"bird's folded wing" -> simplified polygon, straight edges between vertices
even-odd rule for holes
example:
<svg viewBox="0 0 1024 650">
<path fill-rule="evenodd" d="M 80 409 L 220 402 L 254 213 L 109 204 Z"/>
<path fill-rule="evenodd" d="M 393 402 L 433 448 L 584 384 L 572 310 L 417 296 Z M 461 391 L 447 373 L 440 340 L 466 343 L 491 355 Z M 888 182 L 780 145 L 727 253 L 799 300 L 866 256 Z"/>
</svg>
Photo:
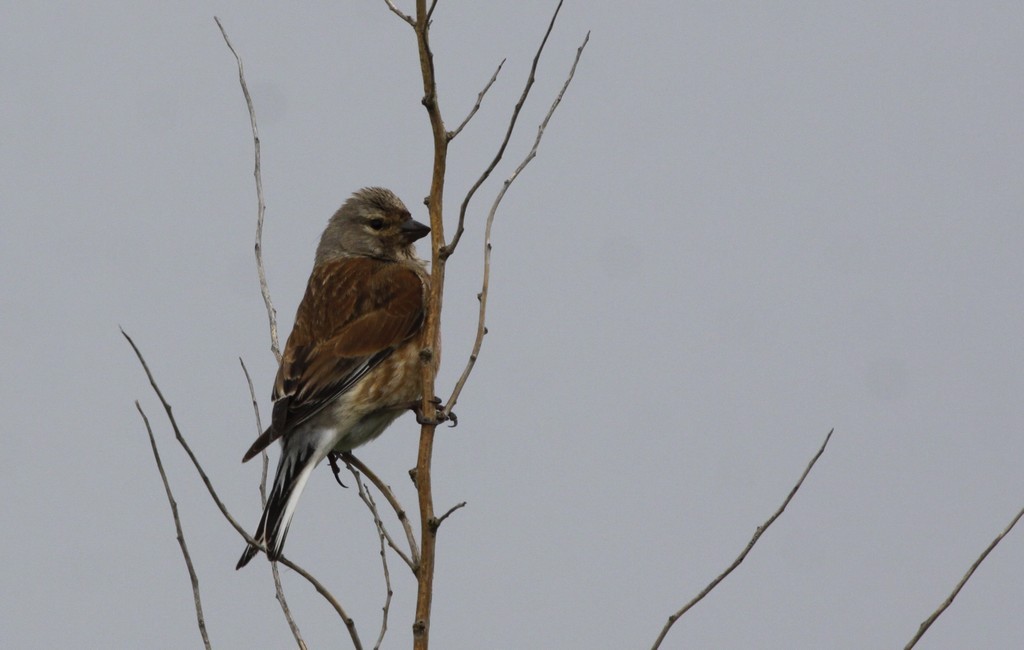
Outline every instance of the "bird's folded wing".
<svg viewBox="0 0 1024 650">
<path fill-rule="evenodd" d="M 274 389 L 275 402 L 271 426 L 257 440 L 244 457 L 246 461 L 264 449 L 277 438 L 310 418 L 346 391 L 384 359 L 400 344 L 416 335 L 424 319 L 424 284 L 417 273 L 404 265 L 367 258 L 351 258 L 325 263 L 316 268 L 311 276 L 283 354 Z"/>
</svg>

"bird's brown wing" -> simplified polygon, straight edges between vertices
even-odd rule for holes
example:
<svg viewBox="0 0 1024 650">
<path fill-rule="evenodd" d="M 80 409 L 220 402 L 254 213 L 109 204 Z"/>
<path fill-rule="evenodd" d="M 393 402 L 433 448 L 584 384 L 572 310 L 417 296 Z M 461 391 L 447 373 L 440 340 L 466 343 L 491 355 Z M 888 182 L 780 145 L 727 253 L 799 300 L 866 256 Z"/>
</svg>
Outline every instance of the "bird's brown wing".
<svg viewBox="0 0 1024 650">
<path fill-rule="evenodd" d="M 325 263 L 313 270 L 283 354 L 273 393 L 274 406 L 271 426 L 259 437 L 246 454 L 242 461 L 252 458 L 279 437 L 319 412 L 383 360 L 401 343 L 415 336 L 422 324 L 424 315 L 424 284 L 416 272 L 404 265 L 367 258 L 350 258 Z"/>
</svg>

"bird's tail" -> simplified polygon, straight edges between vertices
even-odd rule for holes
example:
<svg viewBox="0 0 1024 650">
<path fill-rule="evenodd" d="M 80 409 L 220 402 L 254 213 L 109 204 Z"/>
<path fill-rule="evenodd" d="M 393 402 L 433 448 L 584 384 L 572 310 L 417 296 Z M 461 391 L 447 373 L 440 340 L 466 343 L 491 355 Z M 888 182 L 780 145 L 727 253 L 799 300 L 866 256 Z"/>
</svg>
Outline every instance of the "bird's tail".
<svg viewBox="0 0 1024 650">
<path fill-rule="evenodd" d="M 299 499 L 312 471 L 322 457 L 318 452 L 317 445 L 311 441 L 297 449 L 285 447 L 282 452 L 273 486 L 257 529 L 254 540 L 266 548 L 268 559 L 275 562 L 280 558 L 287 533 Z M 260 551 L 256 546 L 249 544 L 236 565 L 236 570 L 242 568 Z"/>
</svg>

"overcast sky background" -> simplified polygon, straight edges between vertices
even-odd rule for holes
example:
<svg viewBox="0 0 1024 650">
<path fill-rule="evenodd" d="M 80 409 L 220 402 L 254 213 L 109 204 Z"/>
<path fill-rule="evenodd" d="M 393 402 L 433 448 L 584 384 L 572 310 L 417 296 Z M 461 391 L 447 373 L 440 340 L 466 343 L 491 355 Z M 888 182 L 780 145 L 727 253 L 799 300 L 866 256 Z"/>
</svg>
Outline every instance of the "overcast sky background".
<svg viewBox="0 0 1024 650">
<path fill-rule="evenodd" d="M 495 226 L 489 337 L 457 410 L 462 425 L 437 433 L 434 480 L 437 509 L 468 500 L 441 528 L 431 638 L 436 648 L 648 648 L 668 616 L 728 565 L 787 493 L 832 426 L 836 436 L 801 491 L 737 572 L 675 626 L 664 648 L 901 648 L 1024 502 L 1024 305 L 1024 9 L 1019 2 L 569 2 L 564 7 L 505 162 L 471 206 L 466 237 L 448 269 L 440 393 L 446 396 L 465 363 L 475 329 L 484 215 L 501 181 L 522 158 L 587 29 L 594 35 L 535 161 L 508 193 Z M 264 242 L 269 282 L 286 337 L 325 221 L 351 192 L 366 185 L 390 186 L 424 220 L 431 152 L 413 34 L 380 0 L 291 6 L 280 3 L 5 3 L 0 29 L 0 295 L 3 533 L 3 648 L 200 648 L 187 575 L 142 423 L 131 402 L 138 397 L 154 424 L 199 576 L 209 633 L 217 648 L 294 648 L 262 560 L 235 572 L 243 542 L 218 513 L 178 445 L 117 325 L 135 337 L 224 501 L 248 529 L 258 521 L 257 464 L 239 464 L 256 430 L 238 356 L 250 366 L 265 418 L 275 369 L 252 254 L 256 211 L 251 135 L 234 62 L 212 20 L 218 14 L 243 57 L 261 128 L 267 208 Z M 446 209 L 450 233 L 461 198 L 495 151 L 555 2 L 440 1 L 432 31 L 442 108 L 450 128 L 459 123 L 503 56 L 509 60 L 477 117 L 450 148 Z M 325 465 L 309 483 L 289 538 L 288 556 L 318 574 L 354 617 L 367 648 L 376 636 L 384 592 L 374 526 L 354 489 L 338 489 Z M 918 648 L 1024 647 L 1024 530 L 1015 530 L 989 558 Z M 417 426 L 407 415 L 359 454 L 415 506 L 407 471 L 415 462 Z M 310 648 L 349 647 L 343 624 L 303 580 L 285 570 L 286 593 Z M 385 648 L 409 647 L 413 578 L 392 555 L 394 598 Z"/>
</svg>

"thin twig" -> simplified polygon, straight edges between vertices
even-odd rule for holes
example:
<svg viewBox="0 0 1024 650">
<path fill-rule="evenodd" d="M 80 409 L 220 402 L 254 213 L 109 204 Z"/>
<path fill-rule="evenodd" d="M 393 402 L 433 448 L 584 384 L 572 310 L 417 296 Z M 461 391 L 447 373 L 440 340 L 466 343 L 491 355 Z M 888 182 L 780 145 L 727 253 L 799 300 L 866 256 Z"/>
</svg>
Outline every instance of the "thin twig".
<svg viewBox="0 0 1024 650">
<path fill-rule="evenodd" d="M 916 634 L 906 646 L 904 650 L 909 650 L 915 646 L 917 642 L 929 628 L 943 613 L 952 603 L 961 590 L 988 555 L 1014 527 L 1024 514 L 1023 508 L 1016 515 L 1009 524 L 988 546 L 975 561 L 947 598 L 920 626 Z"/>
<path fill-rule="evenodd" d="M 835 429 L 829 432 L 820 448 L 808 464 L 797 482 L 791 490 L 785 500 L 775 513 L 761 525 L 757 529 L 745 548 L 729 567 L 708 584 L 701 592 L 679 610 L 670 616 L 653 645 L 651 650 L 657 650 L 666 636 L 673 624 L 690 609 L 707 595 L 736 568 L 740 565 L 763 534 L 784 511 L 797 492 L 817 461 L 823 453 Z"/>
<path fill-rule="evenodd" d="M 135 405 L 145 424 L 157 466 L 171 510 L 179 545 L 187 567 L 191 583 L 198 626 L 206 649 L 210 650 L 211 646 L 206 628 L 202 607 L 199 588 L 199 582 L 188 550 L 179 516 L 177 505 L 167 478 L 149 420 L 137 399 Z"/>
<path fill-rule="evenodd" d="M 188 456 L 218 508 L 229 523 L 244 539 L 247 543 L 255 545 L 259 550 L 266 552 L 265 547 L 255 541 L 230 513 L 218 495 L 208 476 L 182 434 L 173 415 L 172 408 L 163 395 L 141 352 L 129 335 L 122 328 L 121 332 L 134 351 L 154 391 L 161 403 L 178 441 Z M 282 556 L 278 561 L 290 568 L 307 580 L 331 605 L 342 619 L 348 630 L 356 650 L 361 650 L 362 646 L 353 619 L 349 617 L 339 602 L 313 575 L 297 564 Z"/>
<path fill-rule="evenodd" d="M 485 318 L 489 289 L 490 261 L 492 248 L 491 233 L 493 224 L 498 207 L 509 187 L 530 162 L 535 158 L 546 128 L 550 120 L 562 99 L 573 78 L 584 49 L 589 41 L 590 33 L 589 31 L 577 51 L 573 64 L 558 94 L 551 105 L 544 119 L 539 126 L 532 148 L 516 169 L 504 182 L 489 211 L 485 227 L 484 260 L 482 287 L 478 297 L 479 305 L 477 333 L 469 359 L 452 392 L 444 407 L 443 416 L 450 416 L 460 394 L 474 367 L 487 331 Z"/>
<path fill-rule="evenodd" d="M 494 158 L 478 179 L 470 188 L 460 207 L 459 219 L 455 234 L 450 243 L 441 249 L 441 257 L 446 259 L 452 255 L 464 232 L 465 217 L 469 202 L 480 186 L 484 183 L 501 160 L 512 135 L 520 113 L 534 83 L 535 76 L 539 61 L 549 36 L 552 30 L 564 0 L 559 1 L 548 27 L 533 59 L 529 75 L 521 96 L 515 106 L 502 142 Z"/>
<path fill-rule="evenodd" d="M 351 452 L 344 452 L 342 457 L 346 464 L 353 467 L 367 477 L 388 501 L 395 513 L 405 532 L 410 550 L 409 556 L 399 548 L 388 533 L 387 537 L 389 544 L 415 574 L 419 563 L 419 549 L 407 513 L 398 501 L 390 487 L 386 484 L 369 468 Z"/>
<path fill-rule="evenodd" d="M 433 526 L 435 530 L 438 529 L 445 519 L 447 519 L 451 514 L 467 505 L 467 502 L 464 501 L 459 503 L 452 507 L 441 516 L 434 521 Z"/>
<path fill-rule="evenodd" d="M 432 19 L 433 14 L 436 6 L 439 0 L 432 0 L 431 5 L 427 13 L 427 18 L 428 24 Z"/>
<path fill-rule="evenodd" d="M 279 364 L 281 359 L 276 316 L 276 311 L 273 306 L 266 277 L 262 255 L 262 233 L 265 210 L 265 204 L 261 174 L 260 140 L 253 102 L 245 79 L 242 61 L 230 41 L 223 26 L 218 17 L 213 17 L 228 48 L 236 59 L 240 83 L 249 113 L 254 145 L 254 173 L 258 204 L 257 226 L 255 240 L 255 253 L 260 286 L 268 317 L 271 339 L 271 349 Z"/>
<path fill-rule="evenodd" d="M 319 593 L 329 602 L 342 619 L 347 628 L 355 650 L 362 650 L 362 645 L 355 626 L 354 620 L 347 615 L 341 605 L 319 580 L 303 568 L 293 562 L 289 559 L 282 555 L 279 558 L 278 562 L 293 570 L 308 581 L 314 588 Z M 247 542 L 254 543 L 254 540 L 241 530 Z M 266 551 L 261 546 L 261 550 Z"/>
<path fill-rule="evenodd" d="M 453 131 L 447 132 L 447 138 L 449 142 L 455 138 L 460 133 L 481 107 L 482 101 L 488 91 L 495 82 L 503 66 L 507 59 L 503 59 L 499 64 L 495 72 L 482 90 L 478 94 L 476 102 L 469 113 L 458 127 Z"/>
<path fill-rule="evenodd" d="M 271 567 L 275 590 L 275 597 L 279 604 L 300 650 L 306 650 L 307 646 L 291 613 L 284 594 L 277 562 L 271 562 Z M 257 435 L 263 431 L 258 405 L 255 395 L 253 383 L 243 359 L 238 357 L 247 382 L 254 411 Z M 265 450 L 261 453 L 263 458 L 261 481 L 259 485 L 259 491 L 261 499 L 261 506 L 265 509 L 267 500 L 266 489 L 266 484 L 268 472 L 268 457 Z"/>
<path fill-rule="evenodd" d="M 385 0 L 386 3 L 390 10 L 411 26 L 415 27 L 416 24 L 413 18 L 399 10 L 392 0 Z"/>
<path fill-rule="evenodd" d="M 386 587 L 386 597 L 383 609 L 381 628 L 378 638 L 374 646 L 374 650 L 379 650 L 387 629 L 388 616 L 393 593 L 390 580 L 390 574 L 386 556 L 386 549 L 385 540 L 391 538 L 387 533 L 372 495 L 364 486 L 361 475 L 349 462 L 345 464 L 355 478 L 359 496 L 371 513 L 378 533 L 380 548 L 379 552 L 381 556 Z M 393 549 L 394 543 L 389 541 Z"/>
<path fill-rule="evenodd" d="M 263 189 L 261 171 L 261 147 L 256 117 L 252 98 L 247 86 L 242 60 L 231 43 L 219 18 L 215 17 L 215 21 L 227 46 L 236 59 L 240 85 L 247 105 L 254 142 L 254 176 L 257 195 L 258 207 L 254 249 L 259 283 L 268 318 L 271 341 L 271 350 L 277 362 L 281 362 L 276 312 L 273 306 L 266 275 L 262 252 L 262 236 L 266 204 Z M 306 646 L 299 629 L 291 614 L 284 594 L 277 563 L 270 563 L 275 589 L 275 596 L 280 605 L 300 650 L 305 650 Z M 262 468 L 259 488 L 262 506 L 266 507 L 266 486 L 269 462 L 265 449 L 262 453 Z M 257 436 L 262 432 L 258 406 L 254 393 L 252 382 L 244 363 L 240 358 L 250 390 L 257 422 Z"/>
</svg>

